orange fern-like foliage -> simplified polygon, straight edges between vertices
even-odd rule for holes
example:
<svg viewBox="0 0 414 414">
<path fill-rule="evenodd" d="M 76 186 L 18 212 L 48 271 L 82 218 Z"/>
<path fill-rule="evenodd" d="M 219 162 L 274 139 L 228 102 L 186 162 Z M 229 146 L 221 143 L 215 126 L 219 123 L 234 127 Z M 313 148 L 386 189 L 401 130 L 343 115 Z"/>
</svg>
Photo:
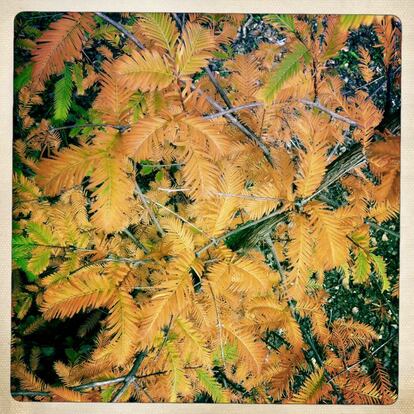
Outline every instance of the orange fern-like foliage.
<svg viewBox="0 0 414 414">
<path fill-rule="evenodd" d="M 374 22 L 386 66 L 398 65 L 398 53 L 390 54 L 400 38 L 389 19 L 353 16 L 266 16 L 266 30 L 276 30 L 287 42 L 259 42 L 257 50 L 241 54 L 234 47 L 256 17 L 237 15 L 126 13 L 113 19 L 103 14 L 67 13 L 44 30 L 32 51 L 32 75 L 18 95 L 16 112 L 21 119 L 15 144 L 13 255 L 13 391 L 18 398 L 58 401 L 96 401 L 191 402 L 203 398 L 216 402 L 392 404 L 396 391 L 379 353 L 371 370 L 361 366 L 362 359 L 374 356 L 380 331 L 358 318 L 358 310 L 333 314 L 334 288 L 327 288 L 326 278 L 345 289 L 380 286 L 382 297 L 398 290 L 397 275 L 380 254 L 370 228 L 399 215 L 400 140 L 397 131 L 379 128 L 384 114 L 369 95 L 361 90 L 350 96 L 342 94 L 343 81 L 330 69 L 331 61 L 344 46 L 351 30 Z M 52 364 L 30 340 L 29 335 L 69 319 L 76 321 L 76 334 L 86 346 L 61 349 Z M 367 83 L 376 79 L 368 51 L 361 48 L 358 68 Z M 49 93 L 66 104 L 67 118 L 49 116 Z M 45 360 L 58 376 L 53 386 L 45 383 L 41 366 Z M 366 308 L 379 305 L 366 299 Z"/>
<path fill-rule="evenodd" d="M 35 82 L 45 82 L 51 75 L 62 72 L 64 66 L 64 62 L 81 58 L 81 50 L 86 41 L 85 31 L 90 33 L 93 32 L 95 24 L 91 14 L 69 13 L 58 21 L 51 24 L 49 29 L 37 40 L 37 48 L 34 50 L 32 60 L 34 64 L 32 75 Z"/>
</svg>

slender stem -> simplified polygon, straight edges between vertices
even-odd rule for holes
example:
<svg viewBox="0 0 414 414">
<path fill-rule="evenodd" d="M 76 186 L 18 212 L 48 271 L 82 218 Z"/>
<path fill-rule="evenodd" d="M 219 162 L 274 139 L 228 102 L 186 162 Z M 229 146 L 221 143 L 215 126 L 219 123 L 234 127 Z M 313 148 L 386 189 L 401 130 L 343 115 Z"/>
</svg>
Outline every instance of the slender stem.
<svg viewBox="0 0 414 414">
<path fill-rule="evenodd" d="M 148 290 L 158 290 L 163 289 L 163 287 L 157 286 L 136 286 L 132 289 L 137 290 L 143 290 L 141 291 Z"/>
<path fill-rule="evenodd" d="M 60 249 L 69 250 L 73 252 L 75 251 L 84 252 L 95 252 L 95 249 L 79 248 L 75 246 L 68 246 L 54 245 L 44 244 L 34 243 L 30 243 L 31 246 L 41 247 L 45 247 L 53 249 Z"/>
<path fill-rule="evenodd" d="M 359 125 L 357 122 L 351 119 L 341 115 L 327 108 L 319 103 L 318 101 L 314 102 L 307 99 L 300 99 L 300 102 L 306 105 L 313 107 L 322 111 L 329 114 L 332 118 L 345 122 L 352 126 L 358 127 Z"/>
<path fill-rule="evenodd" d="M 124 381 L 126 377 L 127 376 L 123 376 L 115 378 L 106 380 L 96 381 L 76 386 L 72 387 L 68 387 L 75 391 L 80 391 L 91 388 L 95 388 L 119 383 Z"/>
<path fill-rule="evenodd" d="M 150 167 L 157 168 L 167 168 L 176 166 L 179 167 L 183 165 L 182 163 L 172 163 L 170 164 L 149 164 Z"/>
<path fill-rule="evenodd" d="M 382 231 L 391 235 L 399 239 L 400 238 L 400 234 L 394 231 L 377 224 L 373 222 L 368 220 L 367 223 L 370 226 L 378 230 Z"/>
<path fill-rule="evenodd" d="M 91 388 L 96 388 L 108 385 L 116 384 L 125 381 L 126 376 L 123 376 L 107 380 L 95 381 L 83 384 L 77 386 L 69 387 L 68 388 L 75 391 L 82 391 Z M 31 397 L 40 396 L 49 396 L 52 394 L 47 391 L 28 391 L 23 390 L 10 393 L 14 396 L 27 396 Z"/>
<path fill-rule="evenodd" d="M 60 131 L 66 129 L 82 128 L 93 127 L 110 127 L 119 130 L 120 132 L 124 132 L 128 129 L 131 128 L 132 124 L 121 125 L 107 124 L 94 124 L 88 123 L 86 124 L 77 124 L 67 125 L 60 127 L 53 127 L 49 128 L 50 132 Z M 260 102 L 252 102 L 247 104 L 236 106 L 222 111 L 207 115 L 202 116 L 205 119 L 212 119 L 219 118 L 225 115 L 240 111 L 244 109 L 256 108 L 264 105 Z M 158 166 L 158 168 L 162 167 L 173 166 L 181 166 L 181 164 L 153 164 L 152 167 Z"/>
<path fill-rule="evenodd" d="M 66 129 L 83 128 L 88 127 L 111 127 L 115 129 L 117 129 L 121 132 L 123 132 L 127 129 L 130 128 L 130 125 L 118 125 L 102 123 L 96 123 L 98 124 L 91 123 L 87 123 L 85 124 L 75 124 L 59 127 L 53 127 L 49 128 L 49 132 L 53 132 Z"/>
<path fill-rule="evenodd" d="M 219 337 L 220 343 L 221 357 L 222 359 L 224 369 L 225 367 L 225 362 L 224 345 L 222 331 L 222 324 L 221 322 L 219 310 L 217 304 L 216 298 L 212 287 L 210 281 L 207 280 L 207 281 L 212 297 L 215 310 L 217 322 L 217 326 L 219 331 Z"/>
<path fill-rule="evenodd" d="M 147 354 L 147 353 L 148 352 L 144 351 L 139 353 L 135 359 L 133 366 L 128 374 L 125 376 L 123 385 L 115 395 L 112 400 L 112 402 L 116 402 L 120 400 L 123 395 L 127 390 L 130 385 L 130 384 L 134 382 L 136 377 L 135 377 L 138 370 L 141 365 L 143 360 Z"/>
<path fill-rule="evenodd" d="M 144 379 L 148 377 L 159 375 L 163 375 L 167 374 L 172 371 L 170 370 L 165 370 L 161 371 L 158 371 L 147 374 L 139 375 L 141 376 L 136 376 L 137 379 Z M 187 369 L 197 369 L 202 368 L 202 365 L 198 365 L 200 366 L 185 366 L 182 368 Z"/>
<path fill-rule="evenodd" d="M 111 127 L 120 131 L 121 133 L 132 127 L 135 123 L 128 124 L 122 125 L 118 125 L 103 123 L 87 123 L 83 124 L 74 124 L 58 127 L 50 127 L 48 132 L 53 132 L 68 129 L 82 128 L 91 127 Z M 233 107 L 229 109 L 203 116 L 204 119 L 209 120 L 225 116 L 225 115 L 229 114 L 246 109 L 263 106 L 261 102 L 252 102 L 251 103 L 245 104 L 238 106 Z M 158 164 L 152 164 L 151 166 L 156 167 L 165 167 L 168 165 Z M 181 166 L 182 164 L 174 163 L 176 164 L 170 164 L 167 166 Z"/>
<path fill-rule="evenodd" d="M 155 401 L 150 395 L 144 386 L 143 388 L 142 386 L 142 390 L 143 392 L 152 403 L 156 402 Z M 139 390 L 139 389 L 137 381 L 134 381 L 134 385 L 136 389 L 137 394 Z"/>
<path fill-rule="evenodd" d="M 192 190 L 189 188 L 168 188 L 158 187 L 157 190 L 162 191 L 168 193 L 182 192 L 186 192 Z"/>
<path fill-rule="evenodd" d="M 70 272 L 69 277 L 83 269 L 99 264 L 108 263 L 114 262 L 112 263 L 128 263 L 134 265 L 143 264 L 151 261 L 151 259 L 137 259 L 121 257 L 108 257 L 85 264 Z"/>
<path fill-rule="evenodd" d="M 375 83 L 380 80 L 386 77 L 383 75 L 371 81 L 360 86 L 353 91 L 351 89 L 350 93 L 352 93 L 361 89 L 366 88 L 366 90 L 368 86 Z"/>
<path fill-rule="evenodd" d="M 135 189 L 137 194 L 143 204 L 145 208 L 148 212 L 151 218 L 151 219 L 157 228 L 158 232 L 163 236 L 165 236 L 165 232 L 162 228 L 159 222 L 150 206 L 148 205 L 146 196 L 143 194 L 137 182 L 135 185 Z"/>
<path fill-rule="evenodd" d="M 340 145 L 339 141 L 330 152 L 328 155 L 327 160 L 328 163 L 335 154 L 337 150 Z"/>
<path fill-rule="evenodd" d="M 29 391 L 23 390 L 20 390 L 16 391 L 12 391 L 11 394 L 13 397 L 16 396 L 25 396 L 30 397 L 45 396 L 49 396 L 51 395 L 50 392 L 36 391 Z"/>
<path fill-rule="evenodd" d="M 182 31 L 182 20 L 181 22 L 178 16 L 177 13 L 171 13 L 180 31 Z"/>
<path fill-rule="evenodd" d="M 204 116 L 203 118 L 206 119 L 213 119 L 221 117 L 225 115 L 246 109 L 258 107 L 262 106 L 263 105 L 259 102 L 253 102 L 251 103 L 245 104 L 233 107 L 223 111 Z"/>
<path fill-rule="evenodd" d="M 124 229 L 123 232 L 126 235 L 142 250 L 147 254 L 149 253 L 149 250 L 133 235 L 128 229 Z"/>
<path fill-rule="evenodd" d="M 267 235 L 265 239 L 266 244 L 267 244 L 271 251 L 277 269 L 280 275 L 281 281 L 280 285 L 281 285 L 283 292 L 287 299 L 291 312 L 292 315 L 295 319 L 295 308 L 293 304 L 289 298 L 286 286 L 286 281 L 287 279 L 285 271 L 281 265 L 276 250 L 272 241 L 270 235 Z"/>
<path fill-rule="evenodd" d="M 269 197 L 265 196 L 261 196 L 245 194 L 238 194 L 219 192 L 210 192 L 213 194 L 218 196 L 227 197 L 239 198 L 244 199 L 260 201 L 274 201 L 278 202 L 282 201 L 286 201 L 286 199 L 282 198 Z"/>
<path fill-rule="evenodd" d="M 100 263 L 101 262 L 103 263 L 108 262 L 125 263 L 129 263 L 135 265 L 148 263 L 148 262 L 152 260 L 148 259 L 141 259 L 127 258 L 119 257 L 115 257 L 113 258 L 109 258 L 101 259 Z"/>
<path fill-rule="evenodd" d="M 225 103 L 229 109 L 230 109 L 234 108 L 228 97 L 225 91 L 221 86 L 218 81 L 209 67 L 210 66 L 206 66 L 205 70 L 210 80 Z"/>
<path fill-rule="evenodd" d="M 120 24 L 116 22 L 105 14 L 101 12 L 95 12 L 95 14 L 116 28 L 132 41 L 139 49 L 144 50 L 145 48 L 143 44 L 130 32 L 127 30 Z"/>
<path fill-rule="evenodd" d="M 124 132 L 134 124 L 117 125 L 104 123 L 86 123 L 84 124 L 74 124 L 58 127 L 50 127 L 48 132 L 53 132 L 68 129 L 82 128 L 91 127 L 111 127 L 120 131 L 120 132 Z M 231 108 L 214 113 L 207 115 L 202 116 L 204 119 L 209 120 L 222 117 L 229 114 L 243 110 L 257 107 L 261 107 L 263 104 L 259 102 L 251 102 L 251 103 L 235 106 Z M 150 166 L 156 167 L 166 167 L 167 165 L 158 164 Z M 170 164 L 167 166 L 180 166 L 182 165 L 177 163 L 175 164 Z"/>
<path fill-rule="evenodd" d="M 209 239 L 212 241 L 215 240 L 211 237 L 200 228 L 195 225 L 183 217 L 166 206 L 156 201 L 151 199 L 148 197 L 144 195 L 145 199 L 155 204 L 159 207 L 164 209 L 172 214 L 178 218 L 182 221 L 194 228 L 196 230 L 203 234 Z"/>
</svg>

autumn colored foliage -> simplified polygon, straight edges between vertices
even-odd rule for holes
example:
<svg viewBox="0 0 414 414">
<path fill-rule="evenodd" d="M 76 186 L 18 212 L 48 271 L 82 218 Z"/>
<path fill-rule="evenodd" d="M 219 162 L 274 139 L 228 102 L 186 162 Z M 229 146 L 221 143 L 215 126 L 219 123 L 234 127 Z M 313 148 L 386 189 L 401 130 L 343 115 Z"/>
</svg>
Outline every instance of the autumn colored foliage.
<svg viewBox="0 0 414 414">
<path fill-rule="evenodd" d="M 274 15 L 263 16 L 149 13 L 143 14 L 57 13 L 37 28 L 29 19 L 15 39 L 21 62 L 16 66 L 13 207 L 13 299 L 12 394 L 19 400 L 66 401 L 212 402 L 392 404 L 397 391 L 378 353 L 392 338 L 383 337 L 378 327 L 360 321 L 351 310 L 341 318 L 328 313 L 332 292 L 325 287 L 327 274 L 352 295 L 351 286 L 378 290 L 382 312 L 398 294 L 398 273 L 390 269 L 371 232 L 399 216 L 400 130 L 389 124 L 393 91 L 399 88 L 401 26 L 393 17 Z M 335 65 L 335 58 L 346 48 L 353 32 L 367 27 L 377 39 L 375 45 L 359 45 L 354 69 L 365 85 L 385 79 L 386 101 L 382 107 L 365 86 L 345 94 L 346 83 Z M 257 21 L 275 36 L 242 53 L 235 53 L 234 43 L 241 41 L 249 23 Z M 65 334 L 75 333 L 81 346 L 65 344 L 65 352 L 45 347 L 45 339 L 53 328 Z M 395 311 L 384 310 L 383 323 L 391 325 Z M 42 347 L 33 338 L 37 331 L 42 337 Z"/>
</svg>

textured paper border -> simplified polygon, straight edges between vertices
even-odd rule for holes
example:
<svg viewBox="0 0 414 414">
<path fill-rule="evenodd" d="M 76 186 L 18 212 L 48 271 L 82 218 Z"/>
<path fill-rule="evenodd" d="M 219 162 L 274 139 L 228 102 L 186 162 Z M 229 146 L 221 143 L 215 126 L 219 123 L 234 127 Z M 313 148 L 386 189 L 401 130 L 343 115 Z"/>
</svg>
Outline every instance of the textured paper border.
<svg viewBox="0 0 414 414">
<path fill-rule="evenodd" d="M 223 413 L 297 413 L 305 414 L 316 413 L 361 413 L 414 413 L 414 307 L 410 296 L 414 291 L 414 263 L 412 259 L 414 251 L 414 168 L 412 163 L 414 159 L 414 0 L 288 0 L 282 1 L 274 0 L 177 0 L 43 0 L 2 0 L 0 7 L 0 194 L 0 335 L 0 413 L 67 414 L 81 411 L 85 414 L 128 413 L 140 414 L 147 413 Z M 399 378 L 398 401 L 389 406 L 266 405 L 214 404 L 154 404 L 132 403 L 121 404 L 97 403 L 65 403 L 17 402 L 10 396 L 11 262 L 12 157 L 13 64 L 13 22 L 15 15 L 22 11 L 105 11 L 109 12 L 136 11 L 251 13 L 366 14 L 395 14 L 402 22 L 402 108 L 401 193 L 400 286 L 401 290 L 400 307 Z"/>
</svg>

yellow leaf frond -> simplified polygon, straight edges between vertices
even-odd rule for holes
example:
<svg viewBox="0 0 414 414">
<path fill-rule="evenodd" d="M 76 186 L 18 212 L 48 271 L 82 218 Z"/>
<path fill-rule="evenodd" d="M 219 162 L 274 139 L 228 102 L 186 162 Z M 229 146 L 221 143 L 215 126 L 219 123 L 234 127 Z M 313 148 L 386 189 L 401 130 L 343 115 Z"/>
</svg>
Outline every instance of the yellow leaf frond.
<svg viewBox="0 0 414 414">
<path fill-rule="evenodd" d="M 171 249 L 175 254 L 179 254 L 184 251 L 191 255 L 194 251 L 194 244 L 193 235 L 191 231 L 178 219 L 172 216 L 163 218 L 160 222 L 161 226 L 167 231 L 166 242 L 171 243 Z"/>
<path fill-rule="evenodd" d="M 59 152 L 59 155 L 49 159 L 44 159 L 38 164 L 36 182 L 43 190 L 48 195 L 53 196 L 57 195 L 63 191 L 81 183 L 83 179 L 87 174 L 91 167 L 91 163 L 93 156 L 90 147 L 86 145 L 76 146 L 73 145 Z"/>
<path fill-rule="evenodd" d="M 321 183 L 325 174 L 326 166 L 327 163 L 325 154 L 325 150 L 322 146 L 321 148 L 308 148 L 307 153 L 300 152 L 299 156 L 300 160 L 300 174 L 296 181 L 297 189 L 297 195 L 304 198 L 313 194 L 317 189 Z"/>
<path fill-rule="evenodd" d="M 61 318 L 70 317 L 89 308 L 96 308 L 109 305 L 115 290 L 115 286 L 109 278 L 105 278 L 95 273 L 88 272 L 73 277 L 67 281 L 50 286 L 45 292 L 43 297 L 44 301 L 41 307 L 43 313 L 43 317 L 47 320 L 55 318 Z"/>
<path fill-rule="evenodd" d="M 315 229 L 315 238 L 318 242 L 316 252 L 315 263 L 322 266 L 326 271 L 347 262 L 350 242 L 338 217 L 335 216 L 335 213 L 328 210 L 323 203 L 319 203 L 313 202 L 310 209 L 313 225 Z"/>
<path fill-rule="evenodd" d="M 298 393 L 295 394 L 289 401 L 290 403 L 299 404 L 316 404 L 324 397 L 328 395 L 327 391 L 329 391 L 331 387 L 324 387 L 324 368 L 322 367 L 318 369 L 308 377 Z"/>
<path fill-rule="evenodd" d="M 177 51 L 176 62 L 179 72 L 182 76 L 191 75 L 197 72 L 206 65 L 208 59 L 212 57 L 211 50 L 215 48 L 215 41 L 214 36 L 211 31 L 196 23 L 187 23 L 182 36 L 182 41 Z"/>
<path fill-rule="evenodd" d="M 239 355 L 246 363 L 249 369 L 256 373 L 260 373 L 265 356 L 266 350 L 262 343 L 258 341 L 256 341 L 251 331 L 248 327 L 239 327 L 237 328 L 230 323 L 224 323 L 222 328 L 226 336 L 233 342 L 237 344 Z"/>
<path fill-rule="evenodd" d="M 139 23 L 146 37 L 154 41 L 156 45 L 166 50 L 172 55 L 174 51 L 174 46 L 179 36 L 176 24 L 172 19 L 169 13 L 146 13 L 141 16 Z"/>
<path fill-rule="evenodd" d="M 116 62 L 116 70 L 121 75 L 121 79 L 125 84 L 128 87 L 132 89 L 139 89 L 144 92 L 164 89 L 168 87 L 174 79 L 172 70 L 168 63 L 163 58 L 159 53 L 155 51 L 151 52 L 147 50 L 144 50 L 140 53 L 132 49 L 132 56 L 123 56 Z"/>
</svg>

